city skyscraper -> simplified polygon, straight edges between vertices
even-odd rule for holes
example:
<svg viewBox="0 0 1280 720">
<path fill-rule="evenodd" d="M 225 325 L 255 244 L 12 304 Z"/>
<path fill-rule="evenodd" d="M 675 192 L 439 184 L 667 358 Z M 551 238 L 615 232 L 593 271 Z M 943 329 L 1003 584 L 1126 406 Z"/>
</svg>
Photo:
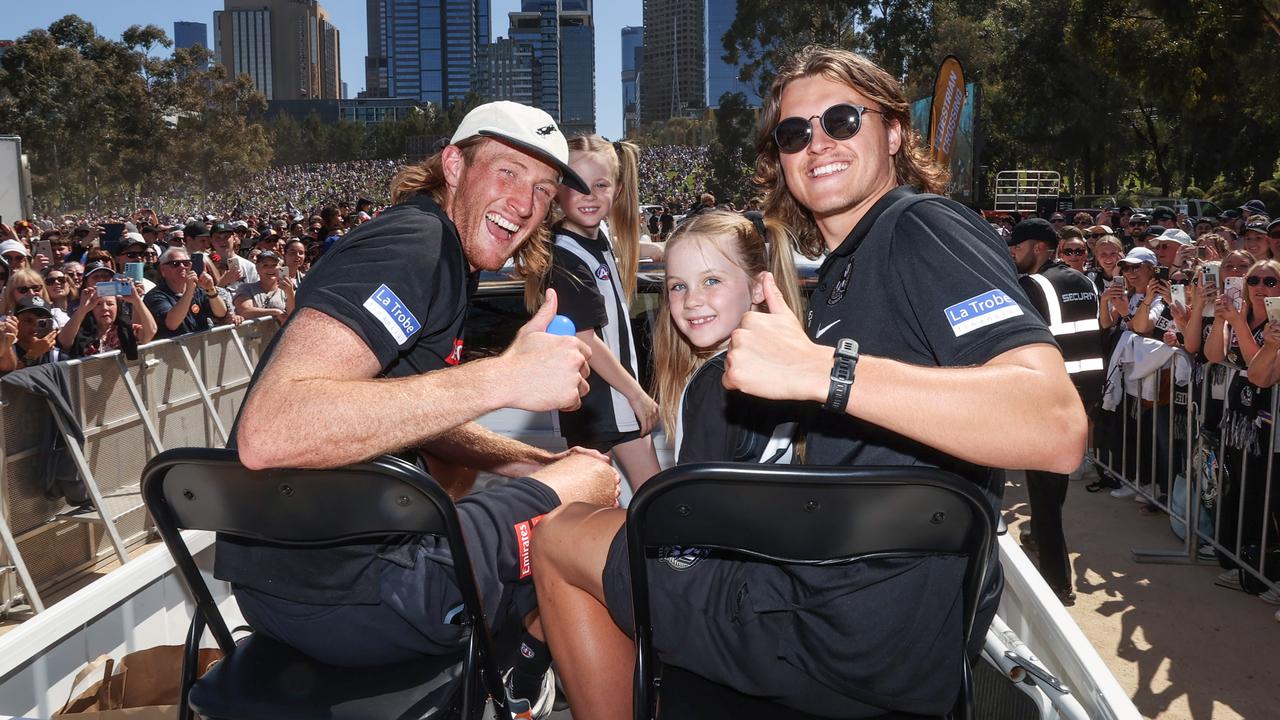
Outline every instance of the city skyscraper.
<svg viewBox="0 0 1280 720">
<path fill-rule="evenodd" d="M 753 82 L 743 82 L 738 79 L 740 68 L 724 61 L 723 37 L 728 30 L 736 16 L 736 0 L 705 0 L 705 15 L 704 26 L 706 31 L 704 41 L 705 48 L 706 94 L 706 107 L 717 108 L 724 93 L 742 92 L 750 106 L 757 107 L 762 105 Z"/>
<path fill-rule="evenodd" d="M 476 91 L 487 100 L 508 100 L 530 105 L 534 105 L 533 46 L 527 42 L 499 37 L 491 43 L 480 45 L 475 75 Z"/>
<path fill-rule="evenodd" d="M 366 59 L 366 97 L 384 96 L 415 99 L 444 106 L 463 98 L 474 86 L 473 70 L 479 59 L 479 47 L 489 42 L 490 34 L 491 0 L 367 0 L 368 52 Z"/>
<path fill-rule="evenodd" d="M 542 109 L 555 118 L 566 136 L 594 133 L 595 129 L 595 87 L 594 20 L 591 0 L 523 0 L 520 11 L 509 13 L 509 37 L 514 41 L 526 43 L 532 48 L 533 105 Z"/>
<path fill-rule="evenodd" d="M 388 60 L 384 41 L 385 37 L 387 8 L 386 0 L 366 0 L 367 53 L 365 63 L 365 90 L 363 95 L 367 97 L 388 97 Z"/>
<path fill-rule="evenodd" d="M 341 90 L 340 32 L 330 21 L 327 11 L 315 0 L 225 0 L 224 10 L 214 13 L 215 56 L 232 76 L 247 74 L 268 100 L 339 99 Z"/>
<path fill-rule="evenodd" d="M 187 49 L 197 46 L 209 49 L 208 27 L 206 23 L 182 21 L 176 21 L 174 25 L 174 32 L 173 36 L 175 49 Z M 208 61 L 201 64 L 201 69 L 208 69 Z"/>
<path fill-rule="evenodd" d="M 694 116 L 706 107 L 706 91 L 705 10 L 703 0 L 644 0 L 644 67 L 639 79 L 640 122 L 644 125 L 665 121 L 671 118 Z"/>
<path fill-rule="evenodd" d="M 624 135 L 629 136 L 639 128 L 638 77 L 642 71 L 644 44 L 643 26 L 625 26 L 621 31 L 622 71 L 621 75 L 622 85 L 622 103 L 624 130 Z"/>
</svg>

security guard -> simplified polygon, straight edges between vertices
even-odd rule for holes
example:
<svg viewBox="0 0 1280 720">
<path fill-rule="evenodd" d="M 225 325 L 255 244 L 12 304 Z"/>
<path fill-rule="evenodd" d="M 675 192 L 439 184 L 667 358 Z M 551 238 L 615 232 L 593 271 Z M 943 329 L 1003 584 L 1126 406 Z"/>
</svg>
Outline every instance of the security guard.
<svg viewBox="0 0 1280 720">
<path fill-rule="evenodd" d="M 1038 218 L 1021 221 L 1015 228 L 1008 241 L 1013 259 L 1020 276 L 1019 283 L 1049 327 L 1062 351 L 1067 370 L 1086 407 L 1099 402 L 1105 366 L 1101 354 L 1098 298 L 1095 285 L 1084 275 L 1055 258 L 1059 237 L 1048 221 Z M 1073 603 L 1072 574 L 1062 524 L 1062 510 L 1068 485 L 1068 475 L 1027 470 L 1027 488 L 1033 522 L 1031 536 L 1039 549 L 1041 574 L 1065 605 Z"/>
</svg>

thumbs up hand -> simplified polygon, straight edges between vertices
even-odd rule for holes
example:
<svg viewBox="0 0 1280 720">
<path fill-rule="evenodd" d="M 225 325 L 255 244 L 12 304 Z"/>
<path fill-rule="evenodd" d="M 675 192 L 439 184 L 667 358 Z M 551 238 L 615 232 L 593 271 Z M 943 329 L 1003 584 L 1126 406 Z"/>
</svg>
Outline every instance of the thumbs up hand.
<svg viewBox="0 0 1280 720">
<path fill-rule="evenodd" d="M 767 312 L 752 311 L 745 314 L 738 328 L 731 334 L 723 383 L 726 388 L 738 390 L 762 398 L 780 400 L 811 400 L 824 401 L 834 354 L 832 348 L 814 344 L 787 303 L 771 273 L 762 273 L 761 280 Z"/>
</svg>

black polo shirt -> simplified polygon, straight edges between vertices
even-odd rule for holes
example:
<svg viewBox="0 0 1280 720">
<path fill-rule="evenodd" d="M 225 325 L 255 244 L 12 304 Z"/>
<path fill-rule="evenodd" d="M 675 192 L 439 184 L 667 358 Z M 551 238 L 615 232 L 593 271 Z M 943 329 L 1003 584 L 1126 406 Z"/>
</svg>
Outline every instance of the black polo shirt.
<svg viewBox="0 0 1280 720">
<path fill-rule="evenodd" d="M 1054 344 L 1053 337 L 1019 286 L 1007 247 L 983 219 L 957 203 L 900 186 L 879 200 L 821 266 L 806 319 L 808 334 L 819 344 L 833 346 L 844 337 L 856 339 L 863 354 L 926 367 L 979 366 L 1008 350 L 1034 343 Z M 753 565 L 749 582 L 756 611 L 787 608 L 782 655 L 819 681 L 847 696 L 886 709 L 921 712 L 907 697 L 923 702 L 949 693 L 955 686 L 951 679 L 960 660 L 961 600 L 957 593 L 964 566 L 956 557 L 871 559 L 851 566 L 818 567 Z M 854 417 L 815 410 L 806 422 L 805 464 L 857 466 L 931 466 L 948 470 L 979 485 L 998 511 L 1003 489 L 1003 471 L 969 463 Z M 993 559 L 969 650 L 974 654 L 994 613 L 1003 579 Z"/>
<path fill-rule="evenodd" d="M 796 421 L 802 411 L 797 403 L 764 400 L 735 390 L 728 390 L 723 386 L 726 353 L 722 352 L 707 360 L 690 378 L 681 399 L 677 464 L 726 461 L 760 463 L 789 463 L 792 455 Z"/>
<path fill-rule="evenodd" d="M 842 337 L 858 341 L 860 353 L 925 367 L 979 366 L 1008 350 L 1033 343 L 1055 344 L 1054 338 L 1020 287 L 1007 247 L 984 220 L 959 204 L 937 196 L 918 194 L 909 187 L 898 187 L 879 200 L 821 266 L 806 318 L 807 332 L 816 343 L 834 347 Z M 815 413 L 807 431 L 806 463 L 818 465 L 923 465 L 943 468 L 973 481 L 988 493 L 998 508 L 1003 486 L 1003 472 L 973 465 L 859 419 L 821 412 Z M 895 210 L 888 226 L 877 222 L 899 200 L 910 204 Z"/>
<path fill-rule="evenodd" d="M 405 377 L 457 365 L 462 352 L 462 333 L 469 296 L 474 289 L 476 276 L 470 275 L 456 227 L 428 195 L 420 194 L 384 212 L 337 241 L 314 267 L 297 293 L 296 309 L 313 308 L 353 330 L 378 358 L 382 377 Z M 215 577 L 293 601 L 316 604 L 377 603 L 382 560 L 411 567 L 409 548 L 398 538 L 315 549 L 273 547 L 221 535 L 216 552 Z M 259 363 L 248 393 L 270 362 L 277 342 L 288 333 L 288 322 L 271 342 Z M 280 432 L 306 432 L 305 428 L 280 428 Z M 229 446 L 235 447 L 239 417 Z"/>
</svg>

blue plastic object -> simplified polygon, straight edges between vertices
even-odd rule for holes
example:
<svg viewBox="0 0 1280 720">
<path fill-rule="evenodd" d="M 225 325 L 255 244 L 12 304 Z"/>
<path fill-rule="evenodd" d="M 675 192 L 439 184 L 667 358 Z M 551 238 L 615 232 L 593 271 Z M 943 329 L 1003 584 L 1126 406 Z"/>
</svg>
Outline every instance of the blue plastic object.
<svg viewBox="0 0 1280 720">
<path fill-rule="evenodd" d="M 576 335 L 576 327 L 573 321 L 568 317 L 561 315 L 556 315 L 550 322 L 546 330 L 547 333 L 554 335 L 571 336 Z"/>
</svg>

